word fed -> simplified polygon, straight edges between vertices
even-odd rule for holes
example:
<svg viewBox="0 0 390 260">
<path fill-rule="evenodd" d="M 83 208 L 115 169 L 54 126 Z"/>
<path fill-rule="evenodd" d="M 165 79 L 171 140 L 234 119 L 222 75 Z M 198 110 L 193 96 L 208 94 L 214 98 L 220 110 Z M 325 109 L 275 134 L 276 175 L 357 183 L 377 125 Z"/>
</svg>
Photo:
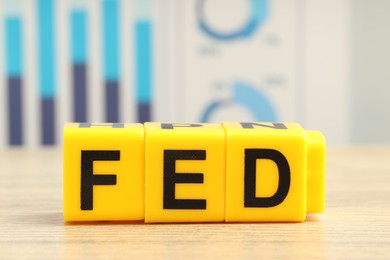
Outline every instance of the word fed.
<svg viewBox="0 0 390 260">
<path fill-rule="evenodd" d="M 295 222 L 304 221 L 307 213 L 318 213 L 324 211 L 325 171 L 325 141 L 321 132 L 304 130 L 296 123 L 269 123 L 230 122 L 221 124 L 199 123 L 195 124 L 167 123 L 124 124 L 120 123 L 67 123 L 64 129 L 64 221 L 110 221 L 117 220 L 130 221 L 143 220 L 148 223 L 163 222 Z"/>
</svg>

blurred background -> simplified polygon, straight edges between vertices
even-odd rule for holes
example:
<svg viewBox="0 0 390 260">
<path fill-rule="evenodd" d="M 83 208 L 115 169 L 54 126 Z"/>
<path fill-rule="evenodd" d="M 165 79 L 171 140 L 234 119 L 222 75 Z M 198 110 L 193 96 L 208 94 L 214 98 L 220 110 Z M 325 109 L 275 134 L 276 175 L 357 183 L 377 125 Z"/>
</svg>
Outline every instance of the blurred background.
<svg viewBox="0 0 390 260">
<path fill-rule="evenodd" d="M 117 122 L 173 121 L 178 122 L 264 121 L 296 121 L 308 129 L 322 130 L 330 144 L 390 142 L 390 29 L 390 1 L 382 0 L 145 0 L 0 0 L 0 147 L 21 146 L 61 145 L 63 124 L 68 121 Z"/>
</svg>

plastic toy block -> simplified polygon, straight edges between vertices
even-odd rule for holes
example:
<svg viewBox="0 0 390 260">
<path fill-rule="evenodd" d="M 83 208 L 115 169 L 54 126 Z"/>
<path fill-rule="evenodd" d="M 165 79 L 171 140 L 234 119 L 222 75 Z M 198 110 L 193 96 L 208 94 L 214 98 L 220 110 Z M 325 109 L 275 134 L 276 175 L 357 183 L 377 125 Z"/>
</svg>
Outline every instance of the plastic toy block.
<svg viewBox="0 0 390 260">
<path fill-rule="evenodd" d="M 307 177 L 307 213 L 320 213 L 324 211 L 325 201 L 325 171 L 326 167 L 325 158 L 326 160 L 325 147 L 326 146 L 324 137 L 319 131 L 306 131 L 308 144 L 307 145 L 308 148 L 307 153 L 307 162 L 308 160 L 307 169 L 308 174 Z"/>
<path fill-rule="evenodd" d="M 70 123 L 65 126 L 64 133 L 64 221 L 144 220 L 148 223 L 165 222 L 256 222 L 299 222 L 305 220 L 307 213 L 323 213 L 325 198 L 325 140 L 322 134 L 316 131 L 305 131 L 296 123 L 228 122 L 221 124 L 144 123 L 146 124 L 99 123 Z"/>
<path fill-rule="evenodd" d="M 145 123 L 145 130 L 146 136 L 145 147 L 145 222 L 149 223 L 156 222 L 223 222 L 225 215 L 225 132 L 221 125 L 217 124 L 177 124 Z"/>
<path fill-rule="evenodd" d="M 226 169 L 226 222 L 297 222 L 304 221 L 307 213 L 322 212 L 324 207 L 325 155 L 325 140 L 321 133 L 303 130 L 299 125 L 290 123 L 223 123 L 226 133 L 227 150 Z"/>
<path fill-rule="evenodd" d="M 80 123 L 68 123 L 64 129 L 64 221 L 71 221 L 127 220 L 144 220 L 144 129 L 142 124 L 134 124 L 106 123 L 102 124 Z"/>
</svg>

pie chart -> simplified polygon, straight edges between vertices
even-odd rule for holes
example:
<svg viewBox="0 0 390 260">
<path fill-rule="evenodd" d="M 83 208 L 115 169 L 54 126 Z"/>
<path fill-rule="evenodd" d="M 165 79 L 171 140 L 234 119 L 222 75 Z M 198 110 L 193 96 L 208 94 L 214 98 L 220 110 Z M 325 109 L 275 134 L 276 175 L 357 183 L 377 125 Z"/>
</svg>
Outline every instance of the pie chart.
<svg viewBox="0 0 390 260">
<path fill-rule="evenodd" d="M 264 122 L 274 122 L 278 119 L 276 111 L 271 101 L 260 89 L 253 86 L 243 81 L 235 81 L 228 85 L 231 90 L 232 95 L 225 99 L 221 99 L 213 101 L 208 104 L 201 117 L 201 122 L 211 122 L 214 114 L 219 112 L 232 106 L 239 105 L 245 107 L 253 121 Z M 230 120 L 228 118 L 224 120 Z"/>
<path fill-rule="evenodd" d="M 209 36 L 217 40 L 225 41 L 249 37 L 263 24 L 266 19 L 268 15 L 268 0 L 247 0 L 249 5 L 249 12 L 248 16 L 242 26 L 235 28 L 231 30 L 224 30 L 222 31 L 209 23 L 210 17 L 206 17 L 205 13 L 206 4 L 207 0 L 198 0 L 196 8 L 198 25 L 201 31 L 202 31 Z M 223 12 L 225 6 L 221 6 L 221 9 L 217 12 Z"/>
</svg>

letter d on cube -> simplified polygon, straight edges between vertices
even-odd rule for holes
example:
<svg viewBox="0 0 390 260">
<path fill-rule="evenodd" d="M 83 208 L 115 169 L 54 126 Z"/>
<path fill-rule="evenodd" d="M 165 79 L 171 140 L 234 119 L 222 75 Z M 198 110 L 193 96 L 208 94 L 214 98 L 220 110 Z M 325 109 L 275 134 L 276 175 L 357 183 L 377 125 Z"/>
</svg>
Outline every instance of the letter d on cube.
<svg viewBox="0 0 390 260">
<path fill-rule="evenodd" d="M 226 193 L 226 214 L 225 221 L 230 222 L 299 222 L 305 220 L 307 212 L 319 212 L 323 209 L 324 163 L 323 165 L 325 142 L 321 134 L 303 130 L 298 124 L 286 123 L 232 123 L 223 123 L 226 133 L 227 146 Z M 308 153 L 312 158 L 308 165 Z M 308 181 L 311 188 L 307 187 Z"/>
</svg>

